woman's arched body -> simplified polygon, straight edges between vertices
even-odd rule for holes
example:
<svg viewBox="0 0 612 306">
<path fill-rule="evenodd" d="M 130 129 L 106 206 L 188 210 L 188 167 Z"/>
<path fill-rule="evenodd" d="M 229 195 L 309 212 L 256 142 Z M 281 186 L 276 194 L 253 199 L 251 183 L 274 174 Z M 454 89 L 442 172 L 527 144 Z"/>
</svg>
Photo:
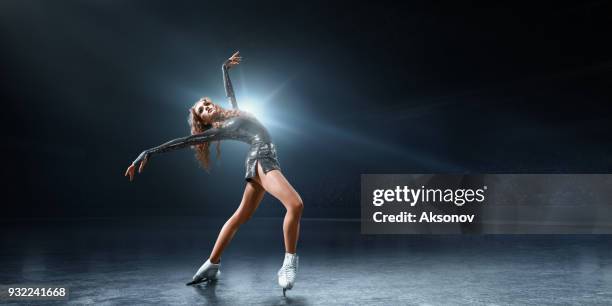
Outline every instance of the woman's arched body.
<svg viewBox="0 0 612 306">
<path fill-rule="evenodd" d="M 279 284 L 284 290 L 292 288 L 297 270 L 297 257 L 296 253 L 301 217 L 304 205 L 300 196 L 283 175 L 276 154 L 276 150 L 268 132 L 262 124 L 254 117 L 238 110 L 238 107 L 229 75 L 228 70 L 239 63 L 241 59 L 237 51 L 222 66 L 225 91 L 234 110 L 226 110 L 206 98 L 201 99 L 190 110 L 191 136 L 174 139 L 159 146 L 143 151 L 128 168 L 125 175 L 133 181 L 136 166 L 140 163 L 138 172 L 142 172 L 150 157 L 157 154 L 188 147 L 194 148 L 198 159 L 204 167 L 208 167 L 208 151 L 210 142 L 224 140 L 237 140 L 250 144 L 251 148 L 245 161 L 246 171 L 245 176 L 246 184 L 241 203 L 238 208 L 222 227 L 209 258 L 195 274 L 191 285 L 207 279 L 213 279 L 218 276 L 219 262 L 224 251 L 241 225 L 250 219 L 259 205 L 265 193 L 268 192 L 282 203 L 286 209 L 283 226 L 285 249 L 285 259 L 282 267 L 279 271 Z"/>
</svg>

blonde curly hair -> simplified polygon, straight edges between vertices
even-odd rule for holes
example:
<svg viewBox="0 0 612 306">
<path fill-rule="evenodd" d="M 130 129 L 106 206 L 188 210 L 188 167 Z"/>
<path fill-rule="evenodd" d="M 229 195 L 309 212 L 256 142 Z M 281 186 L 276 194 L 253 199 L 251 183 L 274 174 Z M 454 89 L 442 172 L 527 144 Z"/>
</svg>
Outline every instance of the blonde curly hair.
<svg viewBox="0 0 612 306">
<path fill-rule="evenodd" d="M 188 118 L 188 123 L 190 126 L 191 135 L 202 133 L 211 128 L 217 128 L 221 126 L 224 121 L 230 118 L 239 116 L 244 113 L 239 110 L 228 110 L 213 102 L 209 97 L 204 97 L 199 100 L 190 108 Z M 204 143 L 191 146 L 195 151 L 195 156 L 202 168 L 209 172 L 210 168 L 210 154 L 209 149 L 210 145 L 209 141 Z M 214 104 L 217 109 L 216 115 L 211 122 L 205 122 L 197 113 L 195 107 L 201 102 Z M 217 158 L 219 158 L 221 153 L 220 148 L 220 141 L 216 141 L 216 148 Z"/>
</svg>

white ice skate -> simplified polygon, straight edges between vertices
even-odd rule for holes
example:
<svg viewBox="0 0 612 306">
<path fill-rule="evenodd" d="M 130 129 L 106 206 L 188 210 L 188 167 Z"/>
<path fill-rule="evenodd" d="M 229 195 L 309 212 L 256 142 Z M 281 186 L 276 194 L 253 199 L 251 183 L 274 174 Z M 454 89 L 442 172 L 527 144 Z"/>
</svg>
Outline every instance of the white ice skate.
<svg viewBox="0 0 612 306">
<path fill-rule="evenodd" d="M 283 294 L 285 297 L 286 290 L 290 290 L 294 285 L 298 267 L 298 258 L 297 254 L 286 253 L 283 264 L 282 268 L 278 272 L 278 281 L 279 285 L 283 288 Z"/>
<path fill-rule="evenodd" d="M 211 263 L 209 259 L 200 267 L 193 277 L 192 281 L 185 285 L 193 285 L 208 281 L 213 281 L 217 279 L 220 275 L 220 263 L 216 264 Z"/>
</svg>

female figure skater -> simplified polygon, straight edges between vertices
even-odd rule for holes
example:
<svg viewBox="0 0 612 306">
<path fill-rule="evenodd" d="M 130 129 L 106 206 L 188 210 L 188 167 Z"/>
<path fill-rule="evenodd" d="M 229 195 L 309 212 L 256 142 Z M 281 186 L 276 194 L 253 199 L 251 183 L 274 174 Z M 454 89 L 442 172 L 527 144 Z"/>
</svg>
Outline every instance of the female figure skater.
<svg viewBox="0 0 612 306">
<path fill-rule="evenodd" d="M 303 203 L 299 195 L 282 174 L 277 157 L 275 147 L 266 128 L 252 115 L 239 110 L 228 71 L 240 63 L 241 59 L 238 51 L 222 64 L 222 68 L 225 90 L 233 109 L 227 110 L 214 103 L 208 98 L 202 98 L 190 108 L 188 121 L 191 128 L 191 136 L 175 139 L 153 148 L 143 151 L 128 168 L 125 174 L 132 181 L 135 174 L 136 165 L 139 164 L 139 174 L 153 155 L 191 146 L 195 151 L 196 157 L 204 168 L 209 169 L 209 147 L 211 141 L 236 140 L 248 143 L 250 147 L 246 160 L 246 187 L 239 207 L 224 225 L 221 230 L 208 260 L 198 269 L 189 285 L 216 279 L 219 275 L 221 255 L 240 226 L 252 216 L 266 192 L 278 199 L 286 208 L 283 226 L 285 253 L 284 262 L 278 273 L 278 283 L 283 289 L 283 294 L 294 285 L 298 264 L 296 250 L 299 233 L 299 224 L 303 208 Z M 217 143 L 217 153 L 219 153 L 219 148 Z"/>
</svg>

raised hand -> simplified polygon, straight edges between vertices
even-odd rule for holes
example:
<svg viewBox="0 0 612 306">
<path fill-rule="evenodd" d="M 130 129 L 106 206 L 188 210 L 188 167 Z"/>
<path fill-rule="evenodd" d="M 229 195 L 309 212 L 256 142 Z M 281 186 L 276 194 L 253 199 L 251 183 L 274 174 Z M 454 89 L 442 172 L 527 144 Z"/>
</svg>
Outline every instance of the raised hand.
<svg viewBox="0 0 612 306">
<path fill-rule="evenodd" d="M 241 62 L 242 58 L 239 53 L 239 51 L 237 51 L 227 60 L 225 64 L 227 68 L 232 68 L 232 67 L 237 65 Z"/>
</svg>

